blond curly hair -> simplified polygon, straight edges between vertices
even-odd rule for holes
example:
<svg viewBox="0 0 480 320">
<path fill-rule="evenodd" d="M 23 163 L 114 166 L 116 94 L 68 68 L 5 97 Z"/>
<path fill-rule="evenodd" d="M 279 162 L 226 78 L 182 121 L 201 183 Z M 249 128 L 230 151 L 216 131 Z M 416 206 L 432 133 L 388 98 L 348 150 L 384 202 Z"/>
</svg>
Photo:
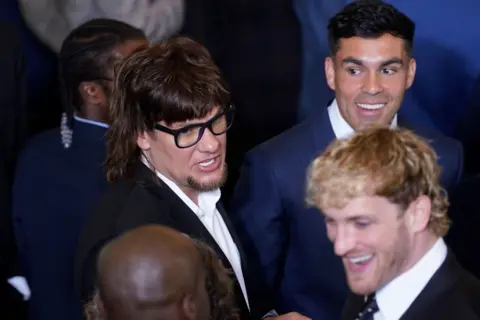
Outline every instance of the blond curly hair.
<svg viewBox="0 0 480 320">
<path fill-rule="evenodd" d="M 431 214 L 428 226 L 429 230 L 438 236 L 443 236 L 447 233 L 450 223 L 447 213 L 449 204 L 447 195 L 439 182 L 440 168 L 437 162 L 437 155 L 427 141 L 407 129 L 394 129 L 382 127 L 374 127 L 359 132 L 347 139 L 336 140 L 329 145 L 324 153 L 315 159 L 308 169 L 307 180 L 307 204 L 321 209 L 330 208 L 343 208 L 349 200 L 361 196 L 381 196 L 398 205 L 404 210 L 416 199 L 423 195 L 428 197 L 431 201 Z"/>
</svg>

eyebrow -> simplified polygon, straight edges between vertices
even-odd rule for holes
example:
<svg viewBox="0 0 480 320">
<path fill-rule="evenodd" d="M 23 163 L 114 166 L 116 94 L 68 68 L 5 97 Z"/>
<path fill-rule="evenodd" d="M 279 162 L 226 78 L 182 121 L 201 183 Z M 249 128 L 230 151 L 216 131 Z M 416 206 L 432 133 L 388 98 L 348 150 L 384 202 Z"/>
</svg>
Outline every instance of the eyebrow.
<svg viewBox="0 0 480 320">
<path fill-rule="evenodd" d="M 402 66 L 403 66 L 403 62 L 402 59 L 398 58 L 394 57 L 396 58 L 391 58 L 386 60 L 381 63 L 380 67 L 383 67 L 388 66 L 394 64 L 398 64 Z M 342 60 L 342 65 L 349 64 L 354 64 L 360 66 L 364 66 L 364 64 L 362 60 L 356 58 L 350 57 L 348 57 Z"/>
</svg>

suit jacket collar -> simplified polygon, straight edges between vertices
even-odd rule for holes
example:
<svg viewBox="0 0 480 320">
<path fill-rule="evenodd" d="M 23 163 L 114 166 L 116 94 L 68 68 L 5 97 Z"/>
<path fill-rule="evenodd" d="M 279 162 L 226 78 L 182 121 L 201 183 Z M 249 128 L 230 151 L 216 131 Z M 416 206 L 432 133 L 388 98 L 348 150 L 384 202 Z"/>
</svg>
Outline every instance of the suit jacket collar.
<svg viewBox="0 0 480 320">
<path fill-rule="evenodd" d="M 307 125 L 312 128 L 316 150 L 321 151 L 331 142 L 336 139 L 333 129 L 332 125 L 329 118 L 327 106 L 315 111 L 309 119 L 306 124 Z"/>
<path fill-rule="evenodd" d="M 157 175 L 140 161 L 135 166 L 135 182 L 145 188 L 150 194 L 163 201 L 168 201 L 171 207 L 167 214 L 175 224 L 177 231 L 183 232 L 191 237 L 202 241 L 209 245 L 216 253 L 219 258 L 227 269 L 233 270 L 229 261 L 213 237 L 196 215 Z M 238 236 L 234 229 L 229 217 L 224 209 L 222 204 L 218 201 L 217 209 L 221 215 L 239 251 L 244 279 L 247 284 L 247 265 L 245 259 L 245 255 Z M 247 308 L 241 289 L 235 276 L 235 284 L 244 304 L 244 308 Z M 143 217 L 143 220 L 150 221 L 155 224 L 155 216 Z"/>
<path fill-rule="evenodd" d="M 435 313 L 438 308 L 438 298 L 447 293 L 448 293 L 458 280 L 460 274 L 464 272 L 456 260 L 455 257 L 451 251 L 449 251 L 445 260 L 439 269 L 435 273 L 422 291 L 413 302 L 405 313 L 401 316 L 400 320 L 440 319 L 443 319 L 440 311 L 438 315 L 434 316 Z M 346 302 L 342 316 L 342 320 L 350 320 L 355 318 L 362 307 L 364 303 L 364 297 L 352 294 L 350 294 Z"/>
<path fill-rule="evenodd" d="M 198 218 L 196 214 L 176 195 L 174 191 L 169 188 L 156 174 L 139 161 L 136 166 L 136 172 L 135 177 L 138 183 L 144 187 L 149 193 L 160 199 L 168 201 L 173 208 L 169 212 L 170 218 L 179 226 L 179 230 L 183 230 L 187 229 L 191 232 L 190 235 L 197 235 L 202 240 L 208 244 L 214 249 L 227 267 L 232 268 L 228 260 L 218 245 L 213 237 Z M 230 222 L 227 225 L 228 218 L 223 210 L 218 209 L 222 216 L 226 220 L 225 222 L 230 232 L 231 226 Z M 217 203 L 217 208 L 221 207 Z"/>
<path fill-rule="evenodd" d="M 433 316 L 434 309 L 439 297 L 443 294 L 447 293 L 455 284 L 463 271 L 450 250 L 444 262 L 427 284 L 420 294 L 414 301 L 407 311 L 403 314 L 400 320 L 438 318 L 442 316 L 437 317 Z"/>
<path fill-rule="evenodd" d="M 101 144 L 105 147 L 106 138 L 105 140 L 105 135 L 107 131 L 107 128 L 79 121 L 75 121 L 73 127 L 73 144 L 76 141 L 81 141 L 90 143 Z"/>
</svg>

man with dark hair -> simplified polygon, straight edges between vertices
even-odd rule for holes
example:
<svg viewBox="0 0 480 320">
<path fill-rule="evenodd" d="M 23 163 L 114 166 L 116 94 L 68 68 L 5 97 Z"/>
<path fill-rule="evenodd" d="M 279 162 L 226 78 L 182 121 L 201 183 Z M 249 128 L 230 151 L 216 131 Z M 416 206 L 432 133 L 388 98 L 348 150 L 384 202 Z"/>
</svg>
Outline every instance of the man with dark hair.
<svg viewBox="0 0 480 320">
<path fill-rule="evenodd" d="M 94 299 L 86 305 L 87 320 L 109 319 L 114 320 L 154 319 L 217 320 L 237 320 L 235 311 L 232 305 L 233 299 L 232 283 L 227 271 L 210 248 L 201 242 L 190 238 L 166 227 L 150 225 L 131 230 L 111 241 L 101 249 L 97 265 L 98 285 Z M 142 304 L 146 308 L 139 308 Z"/>
<path fill-rule="evenodd" d="M 33 137 L 21 154 L 17 168 L 13 192 L 13 208 L 14 226 L 22 264 L 32 291 L 30 314 L 35 319 L 61 320 L 66 319 L 80 319 L 82 314 L 80 305 L 76 299 L 73 282 L 73 261 L 77 238 L 92 206 L 107 184 L 102 166 L 106 148 L 104 136 L 108 125 L 108 110 L 115 64 L 139 46 L 148 44 L 142 31 L 119 21 L 103 19 L 89 21 L 75 28 L 64 41 L 59 57 L 60 83 L 65 111 L 60 128 L 51 130 Z"/>
<path fill-rule="evenodd" d="M 96 207 L 83 231 L 77 250 L 75 271 L 78 291 L 83 300 L 88 300 L 95 285 L 95 265 L 99 248 L 108 240 L 130 229 L 146 224 L 159 224 L 169 226 L 194 238 L 200 239 L 213 248 L 226 267 L 232 270 L 236 305 L 239 309 L 241 319 L 250 319 L 250 309 L 253 317 L 258 319 L 271 309 L 256 309 L 255 302 L 248 298 L 248 277 L 241 247 L 228 216 L 219 202 L 220 188 L 226 180 L 227 169 L 225 161 L 226 143 L 226 133 L 232 124 L 233 112 L 227 87 L 209 53 L 202 45 L 188 38 L 180 37 L 170 39 L 135 53 L 125 60 L 118 70 L 110 115 L 114 121 L 108 131 L 107 179 L 112 183 Z M 306 319 L 296 314 L 284 316 L 291 319 Z"/>
<path fill-rule="evenodd" d="M 306 170 L 311 161 L 335 138 L 343 138 L 372 125 L 384 125 L 408 127 L 431 141 L 439 156 L 443 171 L 441 182 L 448 189 L 454 188 L 461 175 L 462 151 L 460 143 L 434 132 L 413 126 L 397 115 L 405 92 L 411 85 L 414 79 L 416 68 L 415 60 L 410 56 L 414 34 L 414 25 L 411 20 L 392 6 L 381 1 L 361 0 L 349 4 L 330 20 L 328 27 L 331 54 L 325 59 L 326 80 L 336 97 L 327 108 L 320 107 L 309 119 L 248 153 L 231 203 L 232 219 L 244 247 L 252 273 L 261 289 L 255 296 L 262 297 L 271 297 L 277 310 L 283 312 L 296 311 L 316 319 L 338 319 L 347 293 L 342 267 L 338 258 L 333 254 L 324 230 L 322 218 L 314 209 L 304 207 Z"/>
</svg>

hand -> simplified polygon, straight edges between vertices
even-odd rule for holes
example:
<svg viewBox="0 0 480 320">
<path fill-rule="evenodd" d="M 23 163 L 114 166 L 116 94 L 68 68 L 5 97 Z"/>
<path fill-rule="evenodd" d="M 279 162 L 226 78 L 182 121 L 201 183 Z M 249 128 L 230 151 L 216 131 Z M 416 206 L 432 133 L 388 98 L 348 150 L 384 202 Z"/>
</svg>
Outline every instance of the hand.
<svg viewBox="0 0 480 320">
<path fill-rule="evenodd" d="M 313 319 L 304 316 L 296 312 L 291 312 L 289 313 L 274 317 L 268 317 L 263 320 L 311 320 Z"/>
</svg>

